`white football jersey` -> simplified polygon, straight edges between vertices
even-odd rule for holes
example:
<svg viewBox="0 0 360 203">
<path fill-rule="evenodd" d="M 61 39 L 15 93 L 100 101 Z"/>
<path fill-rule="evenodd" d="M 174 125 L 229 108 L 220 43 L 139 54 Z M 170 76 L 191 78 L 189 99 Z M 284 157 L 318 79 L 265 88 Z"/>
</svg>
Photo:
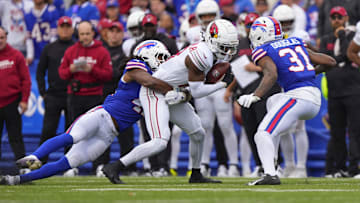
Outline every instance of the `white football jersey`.
<svg viewBox="0 0 360 203">
<path fill-rule="evenodd" d="M 175 87 L 184 86 L 188 84 L 188 69 L 185 64 L 185 59 L 188 55 L 192 61 L 196 66 L 200 70 L 206 74 L 212 67 L 214 63 L 214 55 L 205 43 L 206 42 L 198 42 L 200 43 L 193 44 L 182 50 L 165 62 L 159 66 L 159 68 L 156 73 L 153 74 L 153 76 L 166 82 L 171 85 Z"/>
<path fill-rule="evenodd" d="M 354 37 L 353 40 L 359 47 L 360 45 L 360 20 L 356 25 L 356 32 Z"/>
<path fill-rule="evenodd" d="M 189 29 L 186 33 L 186 38 L 187 42 L 189 42 L 191 44 L 198 43 L 196 42 L 202 41 L 202 30 L 200 25 L 193 27 Z"/>
<path fill-rule="evenodd" d="M 8 42 L 12 47 L 21 51 L 25 51 L 26 49 L 25 41 L 26 35 L 26 26 L 24 18 L 24 12 L 26 13 L 30 11 L 33 6 L 33 2 L 28 0 L 24 0 L 20 2 L 15 4 L 10 0 L 0 1 L 0 20 L 4 28 L 9 32 L 7 38 Z"/>
</svg>

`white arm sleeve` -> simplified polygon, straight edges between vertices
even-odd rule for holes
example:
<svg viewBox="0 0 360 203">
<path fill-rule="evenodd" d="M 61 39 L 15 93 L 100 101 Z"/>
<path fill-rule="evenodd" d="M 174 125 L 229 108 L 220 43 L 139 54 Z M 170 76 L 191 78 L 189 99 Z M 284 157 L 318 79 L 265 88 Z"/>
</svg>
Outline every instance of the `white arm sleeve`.
<svg viewBox="0 0 360 203">
<path fill-rule="evenodd" d="M 218 90 L 226 87 L 226 83 L 222 82 L 220 82 L 213 84 L 205 84 L 201 81 L 190 81 L 188 82 L 191 94 L 194 98 L 200 98 L 209 95 L 214 92 Z"/>
<path fill-rule="evenodd" d="M 34 57 L 34 47 L 33 42 L 31 38 L 27 38 L 29 39 L 26 39 L 26 52 L 27 52 L 26 56 L 27 54 L 26 58 L 31 59 L 35 58 Z"/>
</svg>

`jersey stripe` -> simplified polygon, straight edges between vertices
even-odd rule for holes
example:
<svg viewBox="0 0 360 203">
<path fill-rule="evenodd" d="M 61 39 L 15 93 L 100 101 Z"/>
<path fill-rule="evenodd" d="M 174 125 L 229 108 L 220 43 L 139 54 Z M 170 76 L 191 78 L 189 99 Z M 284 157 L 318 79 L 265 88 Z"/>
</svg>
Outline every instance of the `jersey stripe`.
<svg viewBox="0 0 360 203">
<path fill-rule="evenodd" d="M 285 113 L 289 111 L 296 103 L 296 99 L 289 99 L 278 111 L 273 118 L 269 124 L 266 128 L 265 131 L 266 131 L 271 134 L 275 129 L 283 117 L 284 117 Z"/>
<path fill-rule="evenodd" d="M 191 58 L 193 63 L 198 67 L 196 68 L 201 68 L 200 70 L 204 71 L 206 70 L 206 66 L 203 65 L 205 64 L 201 63 L 201 57 L 198 56 L 198 52 L 193 51 L 191 52 L 190 53 L 190 58 Z"/>
<path fill-rule="evenodd" d="M 147 69 L 143 67 L 135 65 L 133 66 L 126 66 L 125 70 L 126 69 L 128 70 L 131 69 L 143 69 L 141 70 L 147 71 Z"/>
<path fill-rule="evenodd" d="M 256 64 L 258 60 L 259 60 L 268 53 L 265 51 L 264 51 L 262 52 L 261 53 L 254 57 L 253 58 L 254 63 Z"/>
</svg>

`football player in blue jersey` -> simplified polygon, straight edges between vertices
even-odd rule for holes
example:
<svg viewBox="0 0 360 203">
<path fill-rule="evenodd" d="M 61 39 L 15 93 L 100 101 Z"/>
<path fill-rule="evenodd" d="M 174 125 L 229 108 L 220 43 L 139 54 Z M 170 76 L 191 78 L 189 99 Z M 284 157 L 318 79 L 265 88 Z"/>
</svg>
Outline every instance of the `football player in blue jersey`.
<svg viewBox="0 0 360 203">
<path fill-rule="evenodd" d="M 269 98 L 267 104 L 268 111 L 258 128 L 255 139 L 260 158 L 264 168 L 264 176 L 258 180 L 248 184 L 251 185 L 273 185 L 280 184 L 280 180 L 275 171 L 275 162 L 281 134 L 289 130 L 294 122 L 298 120 L 307 120 L 313 118 L 318 113 L 321 103 L 321 93 L 315 83 L 315 77 L 316 73 L 322 72 L 335 65 L 336 61 L 332 57 L 309 50 L 300 38 L 292 37 L 287 39 L 283 39 L 283 34 L 279 21 L 272 17 L 259 17 L 252 25 L 249 37 L 251 41 L 253 48 L 252 56 L 254 63 L 262 67 L 264 76 L 261 82 L 254 93 L 242 96 L 238 99 L 238 103 L 244 107 L 249 108 L 251 104 L 260 100 L 263 95 L 277 82 L 281 85 L 285 92 L 276 94 Z M 310 63 L 317 64 L 316 68 Z"/>
<path fill-rule="evenodd" d="M 27 50 L 27 54 L 26 58 L 28 64 L 31 64 L 34 59 L 39 59 L 41 55 L 42 50 L 45 46 L 47 44 L 51 41 L 55 41 L 56 37 L 57 20 L 60 16 L 55 6 L 48 4 L 48 0 L 34 0 L 34 8 L 30 11 L 24 15 L 25 20 L 27 32 L 27 38 L 26 42 Z"/>
<path fill-rule="evenodd" d="M 94 160 L 104 152 L 111 144 L 113 140 L 118 134 L 132 125 L 141 118 L 142 109 L 140 105 L 139 96 L 139 91 L 141 86 L 147 87 L 164 94 L 173 89 L 170 85 L 162 81 L 151 76 L 152 72 L 171 55 L 167 49 L 161 42 L 154 40 L 148 40 L 139 44 L 135 50 L 134 54 L 134 58 L 127 62 L 123 75 L 114 94 L 109 95 L 105 100 L 103 104 L 92 109 L 82 115 L 69 127 L 65 133 L 50 139 L 45 142 L 32 154 L 20 159 L 16 162 L 19 167 L 32 169 L 33 171 L 27 174 L 18 176 L 3 176 L 0 180 L 0 184 L 9 185 L 14 185 L 48 177 Z M 41 158 L 59 149 L 71 145 L 71 150 L 59 160 L 52 163 L 48 163 L 41 167 Z"/>
</svg>

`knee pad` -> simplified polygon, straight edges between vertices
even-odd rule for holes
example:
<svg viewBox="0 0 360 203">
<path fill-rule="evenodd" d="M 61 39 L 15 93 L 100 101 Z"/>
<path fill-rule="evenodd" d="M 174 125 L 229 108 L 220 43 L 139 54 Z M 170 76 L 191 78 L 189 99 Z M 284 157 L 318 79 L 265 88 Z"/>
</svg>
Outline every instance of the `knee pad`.
<svg viewBox="0 0 360 203">
<path fill-rule="evenodd" d="M 204 129 L 202 128 L 200 128 L 200 129 L 190 134 L 189 135 L 190 139 L 194 140 L 195 141 L 199 141 L 197 142 L 202 141 L 203 141 L 205 134 L 206 134 Z"/>
<path fill-rule="evenodd" d="M 264 139 L 264 137 L 270 137 L 271 139 L 271 135 L 266 131 L 260 130 L 262 131 L 259 131 L 255 134 L 254 139 L 255 143 L 259 143 L 259 140 Z"/>
<path fill-rule="evenodd" d="M 153 146 L 159 149 L 159 151 L 164 151 L 162 150 L 166 149 L 168 142 L 168 140 L 162 139 L 154 139 L 150 141 L 153 142 Z"/>
</svg>

